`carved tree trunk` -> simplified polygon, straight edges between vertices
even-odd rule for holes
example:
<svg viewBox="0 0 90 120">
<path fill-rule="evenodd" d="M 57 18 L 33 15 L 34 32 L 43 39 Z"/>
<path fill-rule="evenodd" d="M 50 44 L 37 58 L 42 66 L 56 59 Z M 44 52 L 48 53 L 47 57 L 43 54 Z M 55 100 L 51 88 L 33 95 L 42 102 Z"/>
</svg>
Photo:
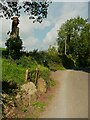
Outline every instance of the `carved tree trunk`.
<svg viewBox="0 0 90 120">
<path fill-rule="evenodd" d="M 14 17 L 10 19 L 13 20 L 12 23 L 12 30 L 10 36 L 11 37 L 15 37 L 19 36 L 19 27 L 17 27 L 19 23 L 19 21 L 18 17 Z"/>
</svg>

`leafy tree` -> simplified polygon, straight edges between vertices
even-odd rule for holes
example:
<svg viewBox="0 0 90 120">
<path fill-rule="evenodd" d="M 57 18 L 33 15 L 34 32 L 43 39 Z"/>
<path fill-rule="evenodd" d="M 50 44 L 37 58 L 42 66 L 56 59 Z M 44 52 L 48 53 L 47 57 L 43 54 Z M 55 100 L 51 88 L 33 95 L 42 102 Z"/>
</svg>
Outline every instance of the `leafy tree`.
<svg viewBox="0 0 90 120">
<path fill-rule="evenodd" d="M 21 3 L 19 3 L 19 0 L 14 0 L 16 1 L 10 0 L 11 1 L 5 0 L 0 0 L 0 16 L 1 18 L 5 17 L 6 19 L 10 19 L 11 17 L 16 16 L 20 17 L 21 13 L 21 12 L 23 9 L 25 13 L 28 14 L 30 20 L 31 19 L 33 20 L 33 24 L 35 22 L 37 22 L 41 23 L 43 19 L 47 17 L 49 4 L 50 2 L 46 0 L 37 0 L 25 1 Z M 7 46 L 7 51 L 10 56 L 14 59 L 19 59 L 20 55 L 20 51 L 22 48 L 22 41 L 18 35 L 17 38 L 9 38 L 6 43 L 5 45 Z M 10 32 L 9 30 L 8 35 Z"/>
<path fill-rule="evenodd" d="M 55 56 L 56 56 L 58 52 L 57 51 L 56 47 L 54 45 L 52 46 L 50 45 L 48 49 L 48 55 Z"/>
<path fill-rule="evenodd" d="M 20 54 L 23 47 L 22 46 L 22 41 L 18 35 L 17 39 L 16 37 L 10 38 L 6 41 L 5 45 L 7 46 L 7 51 L 8 55 L 12 57 L 14 59 L 19 59 L 21 55 L 22 54 Z"/>
<path fill-rule="evenodd" d="M 43 19 L 47 17 L 49 4 L 50 2 L 46 0 L 42 0 L 41 2 L 41 0 L 37 0 L 25 1 L 20 4 L 19 1 L 20 0 L 14 0 L 16 1 L 10 0 L 11 1 L 7 0 L 0 0 L 0 17 L 6 17 L 4 18 L 9 19 L 13 16 L 20 16 L 22 10 L 24 10 L 25 13 L 29 15 L 29 19 L 33 19 L 33 23 L 34 22 L 36 21 L 41 23 Z"/>
<path fill-rule="evenodd" d="M 62 25 L 58 32 L 58 38 L 57 42 L 59 47 L 58 48 L 59 53 L 61 54 L 65 54 L 65 47 L 66 49 L 66 54 L 69 55 L 70 53 L 76 62 L 77 66 L 88 66 L 87 59 L 89 59 L 90 51 L 90 25 L 87 21 L 80 17 L 76 17 L 78 18 L 74 18 L 66 21 L 65 24 Z"/>
</svg>

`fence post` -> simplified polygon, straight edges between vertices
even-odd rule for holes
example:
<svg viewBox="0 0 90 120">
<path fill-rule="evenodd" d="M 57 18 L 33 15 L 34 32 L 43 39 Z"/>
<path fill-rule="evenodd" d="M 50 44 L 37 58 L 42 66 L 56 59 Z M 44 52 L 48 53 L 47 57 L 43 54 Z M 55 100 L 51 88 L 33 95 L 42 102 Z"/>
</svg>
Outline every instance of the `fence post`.
<svg viewBox="0 0 90 120">
<path fill-rule="evenodd" d="M 25 78 L 25 83 L 28 79 L 28 74 L 29 72 L 27 68 Z"/>
<path fill-rule="evenodd" d="M 38 65 L 35 72 L 35 84 L 37 88 L 37 84 L 40 73 L 40 66 Z"/>
</svg>

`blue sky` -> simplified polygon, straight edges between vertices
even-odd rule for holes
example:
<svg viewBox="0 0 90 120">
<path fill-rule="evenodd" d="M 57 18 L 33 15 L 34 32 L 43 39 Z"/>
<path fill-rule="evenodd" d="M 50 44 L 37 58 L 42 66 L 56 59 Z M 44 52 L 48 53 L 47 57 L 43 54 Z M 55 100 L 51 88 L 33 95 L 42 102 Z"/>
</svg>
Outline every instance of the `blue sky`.
<svg viewBox="0 0 90 120">
<path fill-rule="evenodd" d="M 50 4 L 48 12 L 48 16 L 41 24 L 39 23 L 32 23 L 32 20 L 29 20 L 27 15 L 26 14 L 22 14 L 20 18 L 20 22 L 19 26 L 20 30 L 20 36 L 23 41 L 23 46 L 24 46 L 26 50 L 30 51 L 31 50 L 37 49 L 41 50 L 45 50 L 50 46 L 48 45 L 52 45 L 56 43 L 57 36 L 57 32 L 62 24 L 66 22 L 65 21 L 71 18 L 73 18 L 79 16 L 83 17 L 84 19 L 87 18 L 88 18 L 88 2 L 52 2 L 54 3 Z M 0 21 L 0 27 L 2 27 L 2 29 L 0 31 L 1 34 L 0 39 L 2 39 L 2 42 L 0 42 L 0 46 L 5 47 L 5 40 L 9 37 L 6 33 L 10 30 L 11 30 L 11 20 L 7 20 L 3 19 L 1 23 Z"/>
</svg>

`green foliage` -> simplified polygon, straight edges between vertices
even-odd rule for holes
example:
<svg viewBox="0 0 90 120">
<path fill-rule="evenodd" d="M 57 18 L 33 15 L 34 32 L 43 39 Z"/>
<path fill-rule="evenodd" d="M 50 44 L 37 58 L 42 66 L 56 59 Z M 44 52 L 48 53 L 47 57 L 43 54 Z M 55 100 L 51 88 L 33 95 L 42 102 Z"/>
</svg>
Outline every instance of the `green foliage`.
<svg viewBox="0 0 90 120">
<path fill-rule="evenodd" d="M 41 23 L 44 18 L 47 18 L 48 10 L 48 9 L 50 2 L 46 0 L 42 1 L 44 0 L 40 1 L 36 0 L 37 1 L 26 1 L 28 0 L 22 1 L 19 5 L 19 0 L 16 0 L 12 2 L 13 1 L 4 1 L 2 0 L 0 3 L 0 18 L 6 17 L 4 18 L 9 19 L 13 16 L 16 16 L 20 17 L 22 11 L 24 11 L 27 15 L 28 13 L 29 19 L 32 19 L 34 23 L 35 21 L 36 23 L 36 21 L 40 23 Z"/>
<path fill-rule="evenodd" d="M 19 85 L 23 84 L 25 80 L 25 77 L 26 69 L 30 70 L 29 71 L 29 73 L 33 73 L 30 79 L 30 80 L 34 81 L 35 77 L 35 71 L 37 67 L 37 62 L 34 60 L 30 58 L 32 57 L 24 57 L 26 56 L 22 57 L 20 60 L 16 60 L 16 61 L 12 59 L 7 59 L 3 58 L 2 61 L 2 80 L 5 81 L 10 82 L 14 82 Z M 48 80 L 49 82 L 49 78 L 48 78 L 50 74 L 50 70 L 47 68 L 41 65 L 40 66 L 40 76 L 46 81 Z"/>
<path fill-rule="evenodd" d="M 87 61 L 86 59 L 87 65 L 90 69 L 90 56 L 88 56 Z"/>
<path fill-rule="evenodd" d="M 22 49 L 22 41 L 18 35 L 17 39 L 16 37 L 10 38 L 7 40 L 5 44 L 7 47 L 6 49 L 9 56 L 10 56 L 14 59 L 19 59 L 21 55 L 20 53 L 22 52 L 20 52 Z"/>
<path fill-rule="evenodd" d="M 44 80 L 48 80 L 49 74 L 50 76 L 50 70 L 48 68 L 41 66 L 40 69 L 40 74 L 43 78 Z"/>
<path fill-rule="evenodd" d="M 18 60 L 16 62 L 17 64 L 23 67 L 29 68 L 33 69 L 31 68 L 35 69 L 37 67 L 37 63 L 33 58 L 29 56 L 30 57 L 23 56 Z"/>
<path fill-rule="evenodd" d="M 34 82 L 35 76 L 35 74 L 36 76 L 35 71 L 37 67 L 36 61 L 31 60 L 31 57 L 25 57 L 24 56 L 25 60 L 26 61 L 22 61 L 22 63 L 21 62 L 21 60 L 18 60 L 16 61 L 12 59 L 9 59 L 7 60 L 3 58 L 2 61 L 2 80 L 8 82 L 16 83 L 18 85 L 24 84 L 25 80 L 25 75 L 27 67 L 28 68 L 30 75 L 32 72 L 32 74 L 29 79 L 30 81 Z M 50 70 L 47 68 L 41 65 L 40 66 L 40 77 L 41 77 L 45 80 L 47 87 L 48 88 L 49 88 L 55 85 L 54 80 L 53 80 L 49 78 L 50 74 Z M 25 62 L 27 63 L 29 59 L 30 60 L 32 61 L 27 64 L 24 64 L 23 63 L 23 62 L 26 63 Z"/>
<path fill-rule="evenodd" d="M 28 110 L 28 108 L 24 106 L 22 109 L 23 112 L 27 112 Z"/>
<path fill-rule="evenodd" d="M 38 101 L 34 101 L 36 102 L 32 103 L 32 106 L 36 108 L 42 109 L 47 105 L 45 103 Z"/>
<path fill-rule="evenodd" d="M 2 53 L 2 57 L 8 58 L 6 57 L 8 57 L 8 50 L 7 52 L 6 48 L 1 48 L 0 50 Z"/>
<path fill-rule="evenodd" d="M 47 62 L 46 67 L 47 67 L 51 70 L 54 71 L 64 69 L 63 65 L 62 64 L 62 58 L 58 55 L 48 55 L 48 54 L 47 52 L 47 57 L 46 62 L 47 60 L 46 64 Z"/>
<path fill-rule="evenodd" d="M 48 55 L 53 56 L 57 56 L 58 53 L 55 46 L 54 45 L 52 46 L 50 45 L 47 52 L 48 52 Z"/>
<path fill-rule="evenodd" d="M 62 62 L 64 67 L 68 69 L 75 67 L 75 65 L 74 60 L 73 60 L 71 55 L 62 55 Z"/>
<path fill-rule="evenodd" d="M 74 59 L 77 66 L 82 67 L 86 67 L 84 66 L 88 67 L 89 66 L 88 63 L 89 65 L 87 58 L 88 60 L 88 56 L 90 56 L 90 31 L 89 33 L 90 29 L 90 25 L 87 21 L 80 17 L 76 17 L 78 18 L 75 18 L 68 20 L 63 24 L 59 30 L 58 35 L 58 41 L 57 39 L 58 46 L 58 50 L 60 55 L 66 54 L 65 53 L 65 45 L 66 47 L 66 51 L 67 55 L 71 54 L 72 58 Z M 66 44 L 65 42 L 66 40 Z"/>
<path fill-rule="evenodd" d="M 38 62 L 36 63 L 43 65 L 46 58 L 46 52 L 44 51 L 39 51 L 36 49 L 37 50 L 33 50 L 33 52 L 29 52 L 29 56 L 30 56 Z"/>
<path fill-rule="evenodd" d="M 54 71 L 64 69 L 63 65 L 62 64 L 62 60 L 60 56 L 59 57 L 57 49 L 55 45 L 52 46 L 50 45 L 47 52 L 46 53 L 46 62 L 45 66 L 49 68 L 50 70 Z"/>
<path fill-rule="evenodd" d="M 47 84 L 47 87 L 50 88 L 55 86 L 56 84 L 55 80 L 54 80 L 50 78 Z"/>
<path fill-rule="evenodd" d="M 33 52 L 29 52 L 29 55 L 27 56 L 30 56 L 36 60 L 38 64 L 42 64 L 41 65 L 46 67 L 50 69 L 51 70 L 56 71 L 57 70 L 64 69 L 63 64 L 62 66 L 62 61 L 61 57 L 59 57 L 58 53 L 55 47 L 54 46 L 50 46 L 47 51 L 42 51 L 34 50 Z"/>
<path fill-rule="evenodd" d="M 19 84 L 19 85 L 24 83 L 25 77 L 25 70 L 26 72 L 25 68 L 22 67 L 18 65 L 13 61 L 5 60 L 7 59 L 2 59 L 2 80 L 5 81 L 10 82 L 11 81 L 16 83 Z"/>
</svg>

